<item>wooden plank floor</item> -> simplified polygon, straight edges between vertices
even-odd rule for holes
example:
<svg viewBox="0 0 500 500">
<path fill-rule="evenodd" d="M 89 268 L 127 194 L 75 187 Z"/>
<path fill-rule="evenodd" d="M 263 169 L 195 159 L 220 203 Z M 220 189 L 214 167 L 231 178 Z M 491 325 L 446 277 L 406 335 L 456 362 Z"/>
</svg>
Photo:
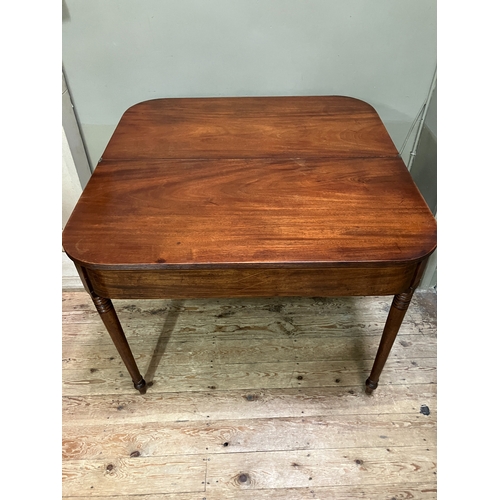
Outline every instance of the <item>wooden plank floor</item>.
<svg viewBox="0 0 500 500">
<path fill-rule="evenodd" d="M 140 369 L 150 386 L 146 395 L 138 395 L 90 299 L 84 291 L 63 291 L 62 381 L 63 385 L 63 497 L 67 499 L 95 498 L 120 500 L 353 499 L 436 499 L 436 292 L 417 290 L 374 395 L 364 395 L 364 383 L 372 364 L 391 300 L 387 297 L 214 300 L 160 300 L 114 301 Z"/>
</svg>

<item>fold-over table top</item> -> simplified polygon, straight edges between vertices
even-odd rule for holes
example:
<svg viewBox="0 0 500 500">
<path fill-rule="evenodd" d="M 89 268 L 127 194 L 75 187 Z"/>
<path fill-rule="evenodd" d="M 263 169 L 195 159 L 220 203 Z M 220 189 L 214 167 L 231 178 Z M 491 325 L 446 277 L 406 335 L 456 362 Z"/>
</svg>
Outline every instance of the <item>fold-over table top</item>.
<svg viewBox="0 0 500 500">
<path fill-rule="evenodd" d="M 125 112 L 64 230 L 63 247 L 74 261 L 90 268 L 112 269 L 281 267 L 386 265 L 421 260 L 434 250 L 436 243 L 436 223 L 374 109 L 363 101 L 339 96 L 273 97 L 158 99 L 137 104 Z"/>
</svg>

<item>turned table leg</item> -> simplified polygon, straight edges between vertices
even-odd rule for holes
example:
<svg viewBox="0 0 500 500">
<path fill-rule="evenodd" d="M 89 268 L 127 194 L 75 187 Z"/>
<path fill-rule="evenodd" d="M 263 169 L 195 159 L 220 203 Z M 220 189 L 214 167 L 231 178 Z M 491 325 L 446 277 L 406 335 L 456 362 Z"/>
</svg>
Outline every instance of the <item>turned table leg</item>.
<svg viewBox="0 0 500 500">
<path fill-rule="evenodd" d="M 394 298 L 388 316 L 373 366 L 369 377 L 366 381 L 366 393 L 371 394 L 377 388 L 380 375 L 386 362 L 401 325 L 410 302 L 413 295 L 413 288 L 409 291 L 398 294 Z"/>
<path fill-rule="evenodd" d="M 136 363 L 122 328 L 113 305 L 110 299 L 100 297 L 93 293 L 90 294 L 97 310 L 113 342 L 125 365 L 132 379 L 135 388 L 143 395 L 146 391 L 146 383 L 139 371 Z"/>
<path fill-rule="evenodd" d="M 366 386 L 365 390 L 367 394 L 370 394 L 377 388 L 380 376 L 386 362 L 414 293 L 419 283 L 427 263 L 427 259 L 420 263 L 417 267 L 410 287 L 402 293 L 395 295 L 388 315 L 374 363 L 370 375 L 366 381 Z"/>
<path fill-rule="evenodd" d="M 110 299 L 101 297 L 94 292 L 92 284 L 85 268 L 77 263 L 74 263 L 85 289 L 92 299 L 97 310 L 110 336 L 128 371 L 132 379 L 134 386 L 141 394 L 145 394 L 147 387 L 145 381 L 140 373 L 119 320 L 113 305 Z"/>
</svg>

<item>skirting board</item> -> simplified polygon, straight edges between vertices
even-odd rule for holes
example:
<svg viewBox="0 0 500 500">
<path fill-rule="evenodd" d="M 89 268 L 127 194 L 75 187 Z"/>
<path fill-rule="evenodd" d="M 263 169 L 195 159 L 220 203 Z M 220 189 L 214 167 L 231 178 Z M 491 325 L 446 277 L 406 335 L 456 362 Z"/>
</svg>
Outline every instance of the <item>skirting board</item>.
<svg viewBox="0 0 500 500">
<path fill-rule="evenodd" d="M 62 290 L 83 290 L 83 286 L 79 276 L 75 267 L 72 261 L 68 257 L 65 252 L 62 252 Z"/>
</svg>

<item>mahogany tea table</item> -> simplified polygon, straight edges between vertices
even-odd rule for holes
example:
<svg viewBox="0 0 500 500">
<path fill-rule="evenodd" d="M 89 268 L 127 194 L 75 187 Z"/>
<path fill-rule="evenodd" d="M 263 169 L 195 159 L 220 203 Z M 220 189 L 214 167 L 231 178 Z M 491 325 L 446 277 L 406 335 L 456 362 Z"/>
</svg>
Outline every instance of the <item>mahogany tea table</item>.
<svg viewBox="0 0 500 500">
<path fill-rule="evenodd" d="M 428 257 L 436 248 L 436 222 L 408 172 L 376 111 L 364 101 L 342 96 L 299 97 L 185 98 L 149 100 L 130 107 L 124 114 L 63 231 L 63 247 L 73 262 L 137 388 L 143 394 L 147 386 L 136 364 L 111 299 L 199 298 L 394 295 L 372 370 L 366 382 L 366 393 L 374 391 Z"/>
</svg>

